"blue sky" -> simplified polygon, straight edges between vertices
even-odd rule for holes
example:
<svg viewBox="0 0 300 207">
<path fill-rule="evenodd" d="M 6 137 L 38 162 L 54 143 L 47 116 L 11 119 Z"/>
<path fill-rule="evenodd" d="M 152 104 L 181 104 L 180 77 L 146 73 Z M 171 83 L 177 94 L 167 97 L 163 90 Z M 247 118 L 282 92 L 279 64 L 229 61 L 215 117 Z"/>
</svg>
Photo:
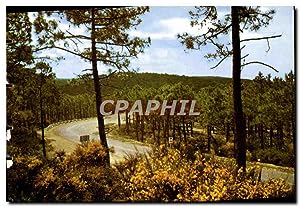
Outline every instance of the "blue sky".
<svg viewBox="0 0 300 207">
<path fill-rule="evenodd" d="M 141 17 L 143 21 L 136 29 L 129 32 L 132 36 L 146 37 L 150 36 L 152 42 L 149 48 L 145 48 L 145 53 L 140 55 L 138 59 L 132 60 L 132 68 L 139 68 L 139 72 L 147 72 L 164 73 L 191 76 L 220 76 L 231 77 L 231 58 L 225 61 L 216 69 L 209 69 L 217 63 L 215 62 L 210 62 L 203 56 L 212 48 L 208 47 L 204 48 L 200 51 L 193 51 L 185 52 L 184 48 L 176 37 L 177 33 L 182 33 L 186 31 L 193 33 L 198 32 L 189 26 L 189 18 L 188 11 L 193 9 L 193 7 L 166 7 L 150 7 L 150 12 Z M 242 77 L 253 79 L 260 71 L 266 74 L 271 73 L 272 77 L 277 76 L 284 77 L 284 74 L 294 69 L 294 30 L 293 7 L 263 7 L 264 10 L 270 8 L 275 9 L 276 13 L 271 23 L 267 28 L 263 28 L 258 32 L 246 32 L 241 35 L 241 39 L 245 38 L 267 36 L 278 34 L 282 34 L 282 38 L 270 39 L 270 52 L 265 52 L 268 48 L 266 40 L 249 42 L 243 51 L 250 54 L 246 61 L 261 61 L 271 65 L 278 69 L 279 73 L 275 72 L 269 68 L 259 65 L 250 65 L 244 68 L 242 72 Z M 53 56 L 62 55 L 66 58 L 57 65 L 53 65 L 53 69 L 58 78 L 72 78 L 81 73 L 83 69 L 91 67 L 89 63 L 84 61 L 77 57 L 60 51 L 51 51 L 46 53 Z M 230 7 L 219 7 L 220 12 L 227 13 L 230 11 Z M 107 73 L 107 68 L 99 64 L 99 73 Z M 230 40 L 228 36 L 226 39 Z"/>
</svg>

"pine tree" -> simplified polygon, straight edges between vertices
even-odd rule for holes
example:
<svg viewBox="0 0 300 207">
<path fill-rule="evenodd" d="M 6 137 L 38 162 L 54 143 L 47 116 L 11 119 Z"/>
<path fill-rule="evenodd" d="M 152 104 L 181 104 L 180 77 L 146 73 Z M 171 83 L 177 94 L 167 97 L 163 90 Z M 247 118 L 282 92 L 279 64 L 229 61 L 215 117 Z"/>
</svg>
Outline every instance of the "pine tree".
<svg viewBox="0 0 300 207">
<path fill-rule="evenodd" d="M 70 10 L 55 12 L 47 12 L 47 15 L 55 18 L 47 21 L 44 14 L 40 12 L 35 21 L 35 25 L 36 33 L 40 35 L 38 41 L 41 45 L 34 51 L 39 51 L 54 48 L 65 51 L 91 62 L 92 68 L 86 70 L 92 72 L 92 76 L 94 81 L 94 87 L 96 98 L 96 107 L 100 140 L 107 153 L 106 159 L 109 166 L 109 153 L 104 126 L 104 121 L 103 116 L 100 112 L 100 106 L 102 102 L 101 86 L 98 71 L 98 63 L 105 65 L 111 66 L 120 70 L 128 70 L 130 62 L 130 58 L 134 57 L 143 52 L 144 47 L 149 46 L 150 39 L 145 40 L 135 37 L 130 37 L 127 32 L 141 23 L 139 16 L 148 11 L 149 7 L 133 7 L 127 8 L 92 8 L 77 10 Z M 70 23 L 70 27 L 84 27 L 86 30 L 86 34 L 73 34 L 68 29 L 64 31 L 59 27 L 59 18 L 65 18 Z M 64 41 L 63 47 L 59 43 L 59 41 Z M 89 44 L 91 45 L 87 48 L 82 48 Z"/>
<path fill-rule="evenodd" d="M 240 33 L 246 30 L 257 31 L 262 27 L 266 27 L 270 22 L 275 12 L 274 10 L 269 10 L 265 12 L 261 11 L 260 7 L 231 7 L 231 12 L 222 17 L 218 13 L 217 7 L 207 6 L 205 7 L 196 7 L 196 12 L 190 11 L 191 21 L 191 26 L 196 27 L 200 27 L 204 30 L 203 34 L 194 36 L 186 33 L 177 36 L 179 37 L 181 43 L 188 49 L 193 49 L 198 50 L 209 43 L 211 45 L 215 48 L 215 52 L 206 54 L 205 57 L 209 59 L 219 59 L 219 61 L 212 69 L 217 67 L 226 59 L 231 56 L 233 65 L 232 73 L 233 95 L 233 105 L 234 119 L 236 150 L 236 160 L 239 168 L 243 168 L 245 171 L 246 163 L 246 150 L 245 127 L 241 95 L 241 71 L 242 67 L 252 64 L 260 64 L 278 71 L 273 67 L 265 63 L 258 61 L 253 61 L 245 62 L 249 54 L 242 56 L 241 51 L 245 46 L 241 47 L 241 43 L 252 41 L 265 40 L 269 41 L 269 39 L 279 37 L 282 35 L 277 35 L 259 38 L 244 39 L 240 41 Z M 220 41 L 229 34 L 231 30 L 231 43 L 226 43 Z"/>
</svg>

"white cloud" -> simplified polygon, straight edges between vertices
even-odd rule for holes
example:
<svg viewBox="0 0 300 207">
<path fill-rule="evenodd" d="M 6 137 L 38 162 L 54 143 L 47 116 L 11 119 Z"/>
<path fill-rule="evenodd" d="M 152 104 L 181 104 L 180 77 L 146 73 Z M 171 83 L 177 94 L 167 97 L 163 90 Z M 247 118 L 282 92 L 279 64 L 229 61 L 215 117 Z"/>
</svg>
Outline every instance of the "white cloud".
<svg viewBox="0 0 300 207">
<path fill-rule="evenodd" d="M 182 18 L 176 17 L 174 18 L 164 19 L 160 20 L 157 24 L 158 29 L 157 31 L 149 32 L 140 31 L 134 30 L 130 31 L 130 35 L 133 36 L 142 37 L 140 38 L 145 38 L 149 37 L 154 40 L 169 40 L 176 39 L 178 34 L 182 34 L 182 33 L 186 32 L 192 35 L 200 34 L 204 33 L 207 29 L 207 26 L 203 28 L 197 27 L 192 27 L 190 24 L 190 19 L 188 18 Z"/>
</svg>

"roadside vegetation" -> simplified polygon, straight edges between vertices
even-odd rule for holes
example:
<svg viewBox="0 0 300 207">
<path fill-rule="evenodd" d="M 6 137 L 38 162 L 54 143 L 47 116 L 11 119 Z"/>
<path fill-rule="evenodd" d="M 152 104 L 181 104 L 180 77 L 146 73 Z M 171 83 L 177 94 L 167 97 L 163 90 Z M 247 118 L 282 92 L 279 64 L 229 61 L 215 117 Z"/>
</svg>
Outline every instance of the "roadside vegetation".
<svg viewBox="0 0 300 207">
<path fill-rule="evenodd" d="M 149 38 L 130 37 L 127 32 L 141 23 L 141 16 L 149 11 L 149 7 L 123 7 L 119 8 L 85 8 L 81 10 L 49 11 L 36 13 L 34 20 L 30 20 L 28 13 L 7 13 L 7 43 L 6 47 L 7 77 L 7 130 L 10 129 L 11 135 L 7 143 L 7 157 L 13 159 L 13 165 L 7 169 L 7 202 L 88 202 L 111 201 L 138 202 L 206 202 L 259 200 L 295 201 L 295 189 L 281 179 L 264 181 L 260 180 L 260 170 L 254 165 L 245 166 L 247 160 L 264 162 L 282 166 L 295 167 L 296 155 L 295 75 L 292 71 L 281 78 L 260 73 L 252 80 L 241 80 L 240 74 L 241 68 L 239 43 L 235 42 L 233 50 L 214 42 L 216 36 L 212 35 L 210 41 L 218 48 L 215 54 L 206 54 L 209 59 L 234 57 L 233 79 L 218 77 L 190 77 L 164 74 L 136 73 L 129 68 L 131 58 L 137 58 L 151 42 Z M 152 144 L 154 150 L 148 154 L 129 155 L 117 164 L 111 165 L 108 155 L 114 151 L 108 148 L 103 116 L 100 112 L 100 105 L 103 100 L 127 100 L 131 102 L 142 100 L 143 109 L 149 99 L 161 101 L 166 100 L 197 100 L 195 110 L 200 112 L 200 116 L 170 116 L 168 109 L 164 115 L 159 115 L 157 111 L 152 111 L 149 116 L 134 114 L 130 116 L 126 110 L 118 114 L 118 121 L 112 133 L 140 142 Z M 66 144 L 70 154 L 60 150 L 50 142 L 55 136 L 44 138 L 44 129 L 51 124 L 90 117 L 97 117 L 99 140 L 72 146 L 67 142 L 61 142 L 60 149 Z M 252 31 L 268 25 L 274 11 L 261 12 L 259 7 L 235 7 L 222 24 L 217 21 L 216 7 L 195 8 L 206 11 L 206 21 L 211 22 L 218 31 L 208 30 L 208 32 L 227 35 L 232 29 L 238 37 L 238 24 L 244 24 L 244 28 Z M 48 56 L 43 56 L 43 50 L 64 50 L 91 63 L 91 69 L 86 69 L 85 74 L 71 80 L 57 79 L 51 67 L 55 61 L 59 62 L 64 57 L 59 57 L 55 60 Z M 199 37 L 191 37 L 187 34 L 182 34 L 180 41 L 188 49 L 194 49 L 207 44 Z M 60 28 L 61 18 L 73 27 L 86 26 L 88 35 L 73 34 Z M 111 67 L 107 75 L 98 75 L 97 62 Z M 80 42 L 88 40 L 90 47 L 79 50 Z M 237 162 L 224 162 L 220 157 L 230 158 Z"/>
<path fill-rule="evenodd" d="M 138 154 L 129 156 L 122 161 L 110 167 L 105 164 L 105 152 L 99 142 L 91 142 L 87 144 L 78 145 L 72 154 L 68 155 L 61 151 L 57 151 L 55 155 L 46 161 L 36 156 L 24 156 L 16 157 L 14 165 L 8 169 L 8 199 L 13 202 L 91 202 L 108 201 L 137 202 L 152 201 L 161 202 L 196 202 L 240 201 L 247 199 L 262 201 L 271 201 L 280 198 L 287 201 L 293 199 L 293 190 L 281 179 L 264 182 L 259 181 L 257 171 L 248 167 L 246 175 L 236 171 L 236 167 L 219 162 L 213 157 L 207 157 L 188 148 L 180 150 L 174 149 L 161 145 L 148 154 Z"/>
</svg>

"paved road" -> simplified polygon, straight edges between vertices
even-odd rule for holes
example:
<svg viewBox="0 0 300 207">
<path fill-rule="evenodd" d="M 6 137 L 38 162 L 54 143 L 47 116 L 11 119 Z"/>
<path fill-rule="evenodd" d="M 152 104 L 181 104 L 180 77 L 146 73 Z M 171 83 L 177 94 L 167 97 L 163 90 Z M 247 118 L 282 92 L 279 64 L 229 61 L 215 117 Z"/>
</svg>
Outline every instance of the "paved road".
<svg viewBox="0 0 300 207">
<path fill-rule="evenodd" d="M 265 181 L 271 178 L 281 178 L 283 179 L 291 186 L 295 185 L 295 182 L 294 173 L 281 171 L 281 170 L 272 169 L 272 168 L 263 167 L 262 170 L 261 177 L 262 181 Z"/>
<path fill-rule="evenodd" d="M 93 139 L 98 140 L 100 135 L 97 135 L 98 128 L 97 127 L 97 118 L 92 118 L 94 119 L 83 120 L 65 124 L 55 127 L 55 135 L 60 139 L 68 139 L 68 140 L 76 143 L 80 143 L 80 135 L 89 135 L 91 140 Z M 140 153 L 144 153 L 151 150 L 151 148 L 147 146 L 137 143 L 125 141 L 109 135 L 108 134 L 107 139 L 109 147 L 113 147 L 115 152 L 116 153 L 111 153 L 111 158 L 112 162 L 118 161 L 128 154 L 134 154 L 138 151 Z M 105 118 L 105 125 L 114 123 L 115 125 L 117 122 L 117 115 L 113 115 Z"/>
<path fill-rule="evenodd" d="M 52 135 L 56 135 L 56 139 L 60 139 L 60 143 L 65 146 L 59 146 L 59 148 L 64 149 L 69 145 L 80 143 L 80 135 L 90 135 L 90 139 L 94 139 L 98 140 L 99 136 L 96 134 L 97 130 L 97 118 L 92 118 L 94 119 L 83 120 L 65 124 L 55 127 L 49 130 L 49 132 L 52 131 Z M 138 143 L 128 142 L 121 139 L 116 139 L 116 137 L 112 137 L 108 134 L 107 140 L 109 147 L 114 147 L 115 153 L 111 154 L 111 161 L 114 162 L 119 160 L 123 158 L 127 154 L 135 154 L 138 150 L 138 152 L 143 153 L 151 150 L 151 148 Z M 294 185 L 295 178 L 294 177 L 294 173 L 289 170 L 289 172 L 276 168 L 276 166 L 272 167 L 268 167 L 268 165 L 263 165 L 261 177 L 263 181 L 265 181 L 271 178 L 282 178 L 286 180 L 290 185 Z M 113 124 L 117 124 L 117 115 L 113 115 L 105 118 L 105 125 Z M 47 138 L 47 131 L 46 136 Z"/>
</svg>

